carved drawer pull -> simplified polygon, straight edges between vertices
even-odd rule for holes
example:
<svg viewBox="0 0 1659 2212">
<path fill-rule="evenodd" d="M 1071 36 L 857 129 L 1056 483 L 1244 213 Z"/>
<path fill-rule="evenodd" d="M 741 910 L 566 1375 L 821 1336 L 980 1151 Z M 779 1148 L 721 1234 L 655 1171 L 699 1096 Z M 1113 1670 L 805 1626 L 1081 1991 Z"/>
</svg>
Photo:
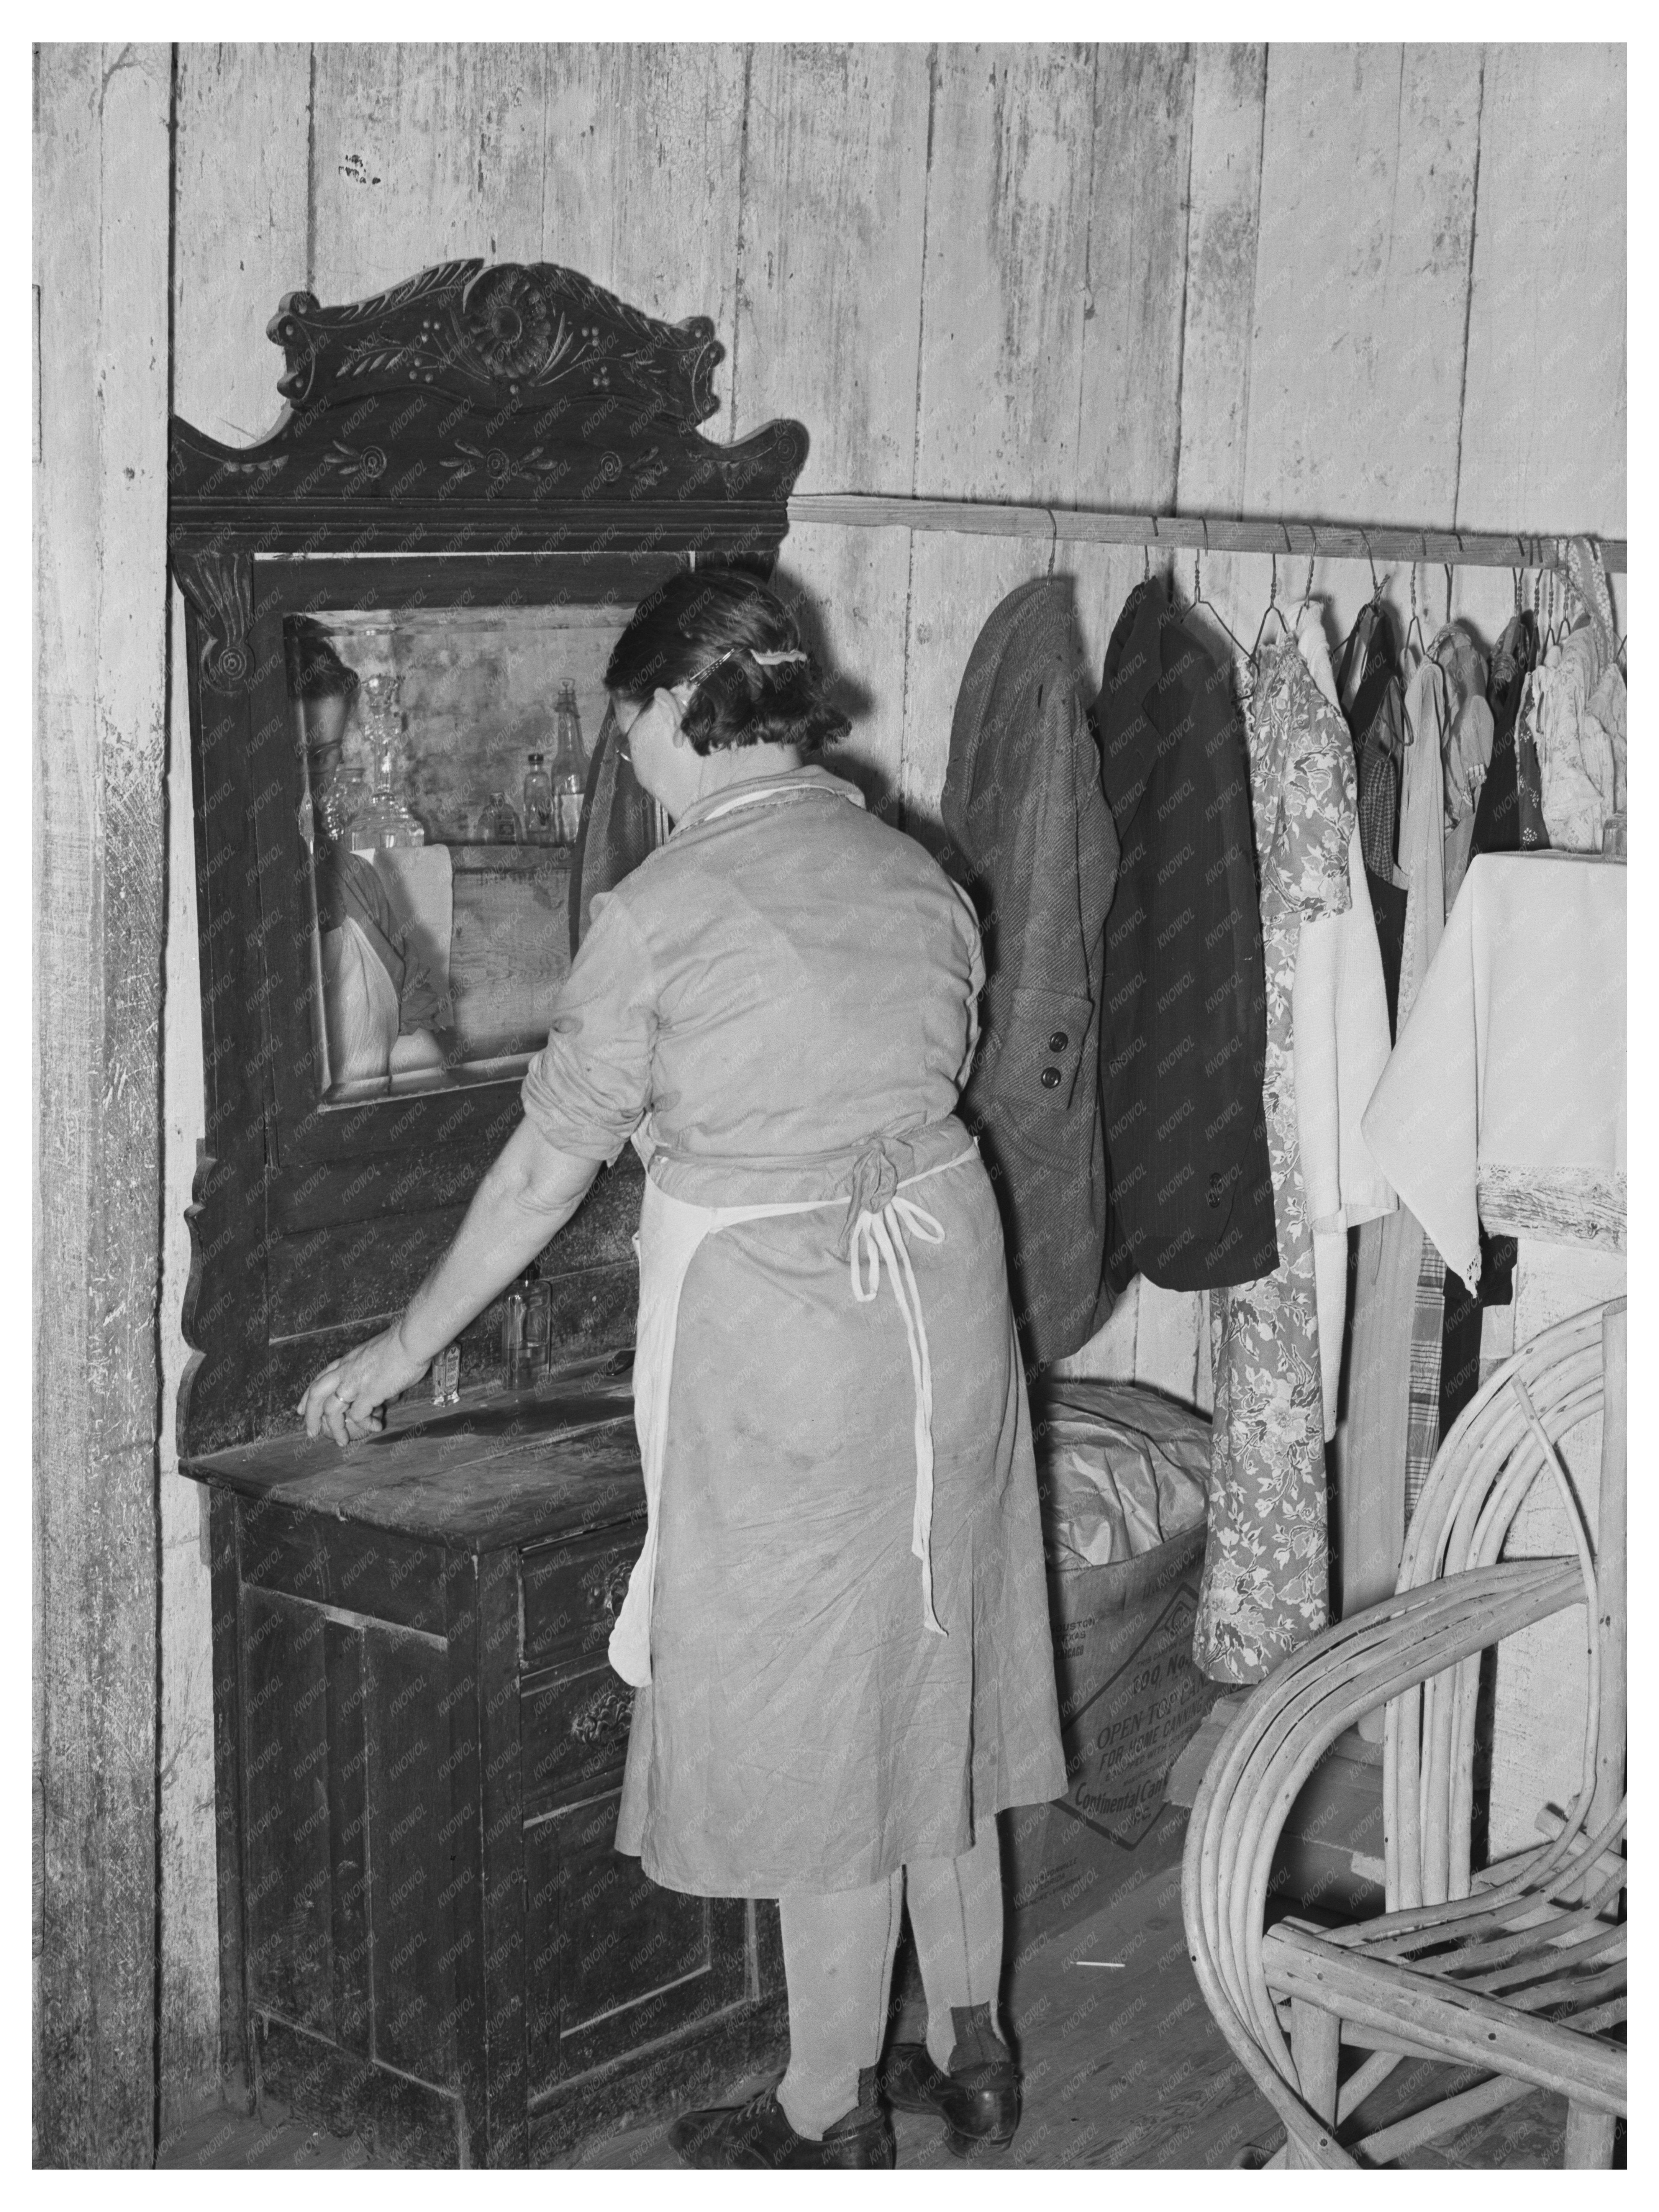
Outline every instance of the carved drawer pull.
<svg viewBox="0 0 1659 2212">
<path fill-rule="evenodd" d="M 569 1718 L 568 1731 L 573 1739 L 581 1742 L 593 1742 L 621 1724 L 626 1724 L 631 1717 L 632 1693 L 623 1687 L 608 1686 L 585 1704 L 576 1708 Z"/>
<path fill-rule="evenodd" d="M 630 1556 L 610 1560 L 599 1580 L 586 1586 L 601 1605 L 607 1620 L 614 1624 L 620 1604 L 625 1595 L 635 1563 Z"/>
</svg>

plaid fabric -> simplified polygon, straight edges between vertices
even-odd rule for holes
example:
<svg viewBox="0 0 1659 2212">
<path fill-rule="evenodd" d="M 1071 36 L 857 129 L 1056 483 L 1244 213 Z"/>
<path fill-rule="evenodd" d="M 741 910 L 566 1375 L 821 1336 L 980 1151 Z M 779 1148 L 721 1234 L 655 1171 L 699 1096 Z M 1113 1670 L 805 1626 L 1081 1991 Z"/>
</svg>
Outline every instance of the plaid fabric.
<svg viewBox="0 0 1659 2212">
<path fill-rule="evenodd" d="M 1407 1436 L 1405 1501 L 1407 1527 L 1410 1522 L 1440 1444 L 1441 1379 L 1444 1312 L 1445 1267 L 1441 1255 L 1425 1234 L 1413 1310 L 1410 1353 L 1410 1379 Z"/>
<path fill-rule="evenodd" d="M 1400 785 L 1397 758 L 1370 739 L 1361 750 L 1358 814 L 1363 855 L 1368 867 L 1385 882 L 1391 879 L 1400 813 Z"/>
<path fill-rule="evenodd" d="M 1384 691 L 1357 745 L 1358 772 L 1358 820 L 1363 855 L 1367 867 L 1384 882 L 1391 881 L 1398 843 L 1401 805 L 1401 763 L 1403 738 L 1403 699 L 1398 679 L 1390 673 Z"/>
</svg>

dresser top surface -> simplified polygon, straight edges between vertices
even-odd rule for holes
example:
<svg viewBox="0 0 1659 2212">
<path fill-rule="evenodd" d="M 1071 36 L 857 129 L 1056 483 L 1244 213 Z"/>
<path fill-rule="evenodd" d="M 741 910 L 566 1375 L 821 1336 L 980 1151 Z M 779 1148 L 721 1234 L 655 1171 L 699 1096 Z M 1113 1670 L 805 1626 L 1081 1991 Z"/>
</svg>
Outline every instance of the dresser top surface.
<svg viewBox="0 0 1659 2212">
<path fill-rule="evenodd" d="M 302 1431 L 222 1449 L 181 1462 L 184 1474 L 243 1496 L 471 1552 L 564 1538 L 636 1515 L 643 1507 L 643 1483 L 633 1419 L 631 1374 L 626 1353 L 561 1371 L 535 1389 L 492 1395 L 444 1410 L 406 1401 L 390 1408 L 384 1433 L 341 1448 L 326 1437 L 311 1440 Z"/>
</svg>

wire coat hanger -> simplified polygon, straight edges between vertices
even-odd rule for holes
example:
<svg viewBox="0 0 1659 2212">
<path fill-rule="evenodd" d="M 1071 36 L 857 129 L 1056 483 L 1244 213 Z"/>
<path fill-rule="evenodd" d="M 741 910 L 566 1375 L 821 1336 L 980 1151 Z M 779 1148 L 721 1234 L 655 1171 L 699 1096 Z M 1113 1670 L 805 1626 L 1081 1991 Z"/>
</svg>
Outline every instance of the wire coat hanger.
<svg viewBox="0 0 1659 2212">
<path fill-rule="evenodd" d="M 1194 609 L 1206 608 L 1229 639 L 1240 656 L 1247 659 L 1251 657 L 1214 603 L 1205 597 L 1202 587 L 1200 550 L 1194 548 Z"/>
<path fill-rule="evenodd" d="M 1271 617 L 1277 616 L 1284 638 L 1288 639 L 1291 636 L 1291 629 L 1277 603 L 1277 553 L 1271 556 L 1272 564 L 1269 604 L 1263 615 L 1249 658 L 1254 662 L 1261 652 L 1267 622 Z"/>
<path fill-rule="evenodd" d="M 1308 571 L 1298 612 L 1312 605 L 1314 597 L 1313 589 L 1316 563 L 1317 556 L 1316 538 L 1314 551 L 1310 552 Z"/>
<path fill-rule="evenodd" d="M 1367 532 L 1362 530 L 1360 533 L 1364 548 L 1373 586 L 1372 604 L 1381 603 L 1385 587 L 1385 580 L 1379 580 Z"/>
<path fill-rule="evenodd" d="M 1407 648 L 1410 648 L 1414 636 L 1419 658 L 1426 658 L 1428 650 L 1422 630 L 1419 611 L 1416 578 L 1416 562 L 1413 561 L 1409 568 L 1410 614 L 1406 640 Z"/>
</svg>

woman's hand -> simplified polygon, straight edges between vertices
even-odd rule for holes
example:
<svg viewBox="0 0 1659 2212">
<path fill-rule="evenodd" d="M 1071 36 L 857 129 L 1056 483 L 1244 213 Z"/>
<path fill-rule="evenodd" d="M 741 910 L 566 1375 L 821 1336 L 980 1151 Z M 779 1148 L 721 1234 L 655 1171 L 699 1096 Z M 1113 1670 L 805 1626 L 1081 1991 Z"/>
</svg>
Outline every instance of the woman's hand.
<svg viewBox="0 0 1659 2212">
<path fill-rule="evenodd" d="M 325 1366 L 313 1380 L 297 1409 L 304 1417 L 307 1436 L 315 1438 L 325 1426 L 341 1447 L 384 1428 L 383 1406 L 420 1379 L 430 1363 L 412 1359 L 404 1346 L 398 1324 Z"/>
<path fill-rule="evenodd" d="M 566 1154 L 551 1146 L 527 1121 L 522 1121 L 478 1185 L 456 1238 L 395 1327 L 349 1352 L 316 1375 L 299 1406 L 308 1435 L 315 1438 L 325 1426 L 341 1446 L 381 1430 L 380 1407 L 420 1379 L 431 1357 L 412 1358 L 404 1338 L 434 1346 L 447 1346 L 532 1261 L 578 1207 L 598 1172 L 598 1162 Z"/>
</svg>

